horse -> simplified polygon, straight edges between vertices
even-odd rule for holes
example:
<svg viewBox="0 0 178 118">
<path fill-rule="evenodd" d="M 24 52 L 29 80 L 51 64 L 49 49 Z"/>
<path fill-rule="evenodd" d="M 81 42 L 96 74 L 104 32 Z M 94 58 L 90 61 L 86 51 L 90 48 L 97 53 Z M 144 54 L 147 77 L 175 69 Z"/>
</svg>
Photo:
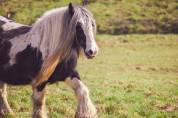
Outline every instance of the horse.
<svg viewBox="0 0 178 118">
<path fill-rule="evenodd" d="M 78 103 L 75 116 L 77 118 L 97 118 L 97 111 L 93 103 L 90 98 L 89 91 L 87 87 L 81 80 L 79 73 L 76 68 L 78 59 L 82 51 L 86 58 L 90 59 L 94 58 L 97 54 L 99 49 L 95 40 L 96 30 L 96 25 L 95 20 L 91 12 L 86 8 L 87 4 L 85 3 L 82 5 L 74 5 L 70 2 L 68 6 L 58 8 L 50 10 L 46 12 L 31 26 L 23 25 L 10 20 L 0 16 L 0 85 L 0 114 L 2 117 L 7 113 L 13 113 L 7 101 L 7 94 L 6 90 L 7 84 L 12 85 L 31 85 L 33 92 L 32 96 L 33 108 L 32 118 L 48 118 L 47 114 L 45 102 L 45 89 L 48 84 L 52 84 L 57 82 L 62 81 L 72 88 L 76 96 Z"/>
</svg>

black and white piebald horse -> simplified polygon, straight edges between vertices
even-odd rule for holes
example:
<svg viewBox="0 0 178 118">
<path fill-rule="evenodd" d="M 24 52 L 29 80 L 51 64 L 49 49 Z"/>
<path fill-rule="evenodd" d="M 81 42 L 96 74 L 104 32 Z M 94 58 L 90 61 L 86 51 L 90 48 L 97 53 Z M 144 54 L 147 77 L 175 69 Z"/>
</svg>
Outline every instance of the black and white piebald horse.
<svg viewBox="0 0 178 118">
<path fill-rule="evenodd" d="M 6 84 L 15 85 L 24 85 L 31 84 L 33 91 L 32 99 L 33 103 L 33 111 L 32 118 L 47 118 L 47 113 L 45 110 L 45 98 L 44 94 L 46 85 L 52 83 L 59 81 L 64 81 L 75 91 L 76 97 L 78 101 L 78 105 L 75 118 L 97 118 L 96 109 L 92 103 L 89 96 L 89 92 L 87 88 L 82 82 L 79 75 L 78 71 L 76 70 L 77 60 L 81 51 L 84 51 L 84 53 L 88 59 L 95 57 L 98 51 L 97 45 L 95 41 L 96 26 L 95 21 L 91 12 L 87 10 L 85 6 L 75 6 L 70 3 L 67 7 L 58 8 L 48 11 L 40 18 L 37 21 L 32 27 L 16 23 L 10 20 L 0 16 L 0 84 L 0 115 L 2 116 L 7 113 L 12 111 L 7 101 L 6 94 Z"/>
</svg>

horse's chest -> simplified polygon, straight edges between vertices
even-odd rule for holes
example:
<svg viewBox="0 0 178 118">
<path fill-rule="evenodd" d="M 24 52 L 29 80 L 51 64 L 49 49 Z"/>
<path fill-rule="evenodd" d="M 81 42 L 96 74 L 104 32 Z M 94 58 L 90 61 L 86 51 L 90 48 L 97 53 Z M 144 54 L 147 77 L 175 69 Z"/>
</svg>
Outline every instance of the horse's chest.
<svg viewBox="0 0 178 118">
<path fill-rule="evenodd" d="M 44 68 L 42 68 L 42 69 L 38 75 L 36 80 L 35 78 L 35 84 L 38 85 L 48 80 L 49 78 L 55 70 L 57 65 L 58 65 L 59 61 L 57 58 L 56 60 L 52 60 L 47 62 L 48 63 L 44 63 Z"/>
</svg>

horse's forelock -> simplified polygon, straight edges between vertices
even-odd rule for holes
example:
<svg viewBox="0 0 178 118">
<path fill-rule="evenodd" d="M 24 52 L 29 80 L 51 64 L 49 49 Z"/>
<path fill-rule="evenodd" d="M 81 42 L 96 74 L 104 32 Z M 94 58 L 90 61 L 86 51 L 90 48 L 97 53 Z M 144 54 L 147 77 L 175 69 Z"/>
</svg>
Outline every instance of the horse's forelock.
<svg viewBox="0 0 178 118">
<path fill-rule="evenodd" d="M 80 20 L 80 17 L 84 22 L 83 26 L 84 25 L 89 25 L 87 26 L 84 27 L 92 27 L 88 24 L 91 22 L 93 25 L 94 31 L 96 34 L 96 25 L 95 20 L 92 13 L 85 7 L 81 6 L 79 6 L 75 8 L 75 12 L 76 16 L 78 16 L 77 20 Z"/>
</svg>

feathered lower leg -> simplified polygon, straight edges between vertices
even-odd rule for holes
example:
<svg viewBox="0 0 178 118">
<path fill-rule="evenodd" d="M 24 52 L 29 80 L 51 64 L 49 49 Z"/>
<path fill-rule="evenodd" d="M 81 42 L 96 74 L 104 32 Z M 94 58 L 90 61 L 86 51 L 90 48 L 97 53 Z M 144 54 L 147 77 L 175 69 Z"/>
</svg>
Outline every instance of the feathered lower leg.
<svg viewBox="0 0 178 118">
<path fill-rule="evenodd" d="M 91 100 L 89 96 L 89 91 L 87 87 L 82 83 L 82 81 L 75 77 L 71 79 L 66 79 L 65 83 L 66 82 L 71 88 L 73 88 L 74 91 L 76 95 L 78 103 L 78 105 L 76 113 L 75 118 L 97 118 L 97 113 L 96 109 Z"/>
<path fill-rule="evenodd" d="M 33 111 L 32 118 L 47 118 L 47 113 L 45 103 L 45 94 L 44 96 L 45 92 L 45 88 L 42 90 L 40 91 L 39 92 L 35 86 L 33 89 L 32 102 L 33 100 Z"/>
<path fill-rule="evenodd" d="M 7 98 L 7 90 L 6 92 L 7 85 L 5 83 L 1 82 L 0 83 L 0 116 L 4 116 L 4 115 L 9 113 L 12 114 L 13 114 L 13 113 L 8 103 Z"/>
</svg>

